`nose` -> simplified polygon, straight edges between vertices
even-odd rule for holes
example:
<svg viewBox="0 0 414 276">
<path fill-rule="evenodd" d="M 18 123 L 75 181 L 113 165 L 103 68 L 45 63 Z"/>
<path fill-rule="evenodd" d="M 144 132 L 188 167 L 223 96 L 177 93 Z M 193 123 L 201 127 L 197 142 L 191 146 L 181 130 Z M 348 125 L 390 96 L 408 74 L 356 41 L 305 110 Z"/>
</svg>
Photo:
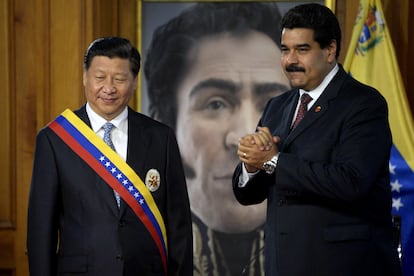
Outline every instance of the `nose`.
<svg viewBox="0 0 414 276">
<path fill-rule="evenodd" d="M 103 86 L 103 91 L 106 93 L 114 93 L 116 90 L 116 88 L 112 79 L 110 78 L 108 78 L 105 82 Z"/>
<path fill-rule="evenodd" d="M 298 59 L 297 61 L 297 55 L 295 51 L 289 51 L 289 52 L 285 54 L 285 59 L 287 62 L 287 64 L 293 64 L 297 63 Z"/>
<path fill-rule="evenodd" d="M 242 107 L 229 123 L 229 130 L 226 136 L 225 143 L 227 148 L 237 148 L 239 139 L 246 134 L 255 132 L 255 130 L 260 114 L 256 109 L 252 103 L 251 103 L 243 108 Z"/>
</svg>

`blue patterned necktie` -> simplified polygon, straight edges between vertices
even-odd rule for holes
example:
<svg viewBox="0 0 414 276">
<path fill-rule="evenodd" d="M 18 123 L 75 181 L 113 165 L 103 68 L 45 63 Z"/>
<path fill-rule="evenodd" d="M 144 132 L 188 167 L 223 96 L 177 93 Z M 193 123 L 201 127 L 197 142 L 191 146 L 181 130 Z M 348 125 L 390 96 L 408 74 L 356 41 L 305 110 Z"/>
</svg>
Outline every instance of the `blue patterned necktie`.
<svg viewBox="0 0 414 276">
<path fill-rule="evenodd" d="M 112 130 L 115 126 L 112 123 L 108 122 L 104 124 L 102 128 L 104 129 L 104 135 L 103 139 L 106 144 L 112 149 L 115 151 L 116 151 L 113 143 L 111 139 L 110 134 Z M 114 194 L 117 202 L 118 208 L 120 207 L 120 197 L 118 193 L 114 190 Z"/>
</svg>

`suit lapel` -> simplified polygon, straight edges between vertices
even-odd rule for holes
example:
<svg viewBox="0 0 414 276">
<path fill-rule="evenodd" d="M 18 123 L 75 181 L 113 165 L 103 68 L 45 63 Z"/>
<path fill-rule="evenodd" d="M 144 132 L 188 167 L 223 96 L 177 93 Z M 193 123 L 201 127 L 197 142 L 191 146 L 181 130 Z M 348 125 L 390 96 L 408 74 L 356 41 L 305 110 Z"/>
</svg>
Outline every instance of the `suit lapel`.
<svg viewBox="0 0 414 276">
<path fill-rule="evenodd" d="M 140 120 L 136 113 L 130 109 L 128 111 L 128 139 L 127 154 L 127 158 L 126 162 L 137 174 L 145 182 L 145 175 L 141 175 L 144 170 L 145 158 L 149 153 L 147 153 L 149 147 L 150 137 L 145 136 L 145 127 Z M 121 215 L 125 212 L 127 203 L 123 202 L 121 205 Z"/>
<path fill-rule="evenodd" d="M 279 145 L 279 149 L 282 150 L 282 149 L 288 140 L 289 134 L 290 136 L 290 131 L 291 125 L 295 111 L 299 96 L 299 92 L 298 89 L 295 89 L 290 97 L 287 101 L 287 103 L 283 110 L 281 117 L 277 116 L 271 116 L 274 117 L 275 122 L 272 122 L 268 125 L 274 125 L 279 126 L 273 130 L 273 135 L 278 135 L 281 139 L 281 141 Z M 276 122 L 280 120 L 282 123 L 280 124 Z"/>
<path fill-rule="evenodd" d="M 337 97 L 338 93 L 343 82 L 347 76 L 347 74 L 340 65 L 339 71 L 325 89 L 321 95 L 308 111 L 303 119 L 299 125 L 293 130 L 291 130 L 284 143 L 284 146 L 288 145 L 315 123 L 318 119 L 322 117 L 328 111 L 330 101 Z M 291 113 L 290 120 L 293 120 L 293 114 L 296 106 L 297 105 L 293 104 L 293 110 Z M 297 95 L 295 103 L 299 100 Z"/>
</svg>

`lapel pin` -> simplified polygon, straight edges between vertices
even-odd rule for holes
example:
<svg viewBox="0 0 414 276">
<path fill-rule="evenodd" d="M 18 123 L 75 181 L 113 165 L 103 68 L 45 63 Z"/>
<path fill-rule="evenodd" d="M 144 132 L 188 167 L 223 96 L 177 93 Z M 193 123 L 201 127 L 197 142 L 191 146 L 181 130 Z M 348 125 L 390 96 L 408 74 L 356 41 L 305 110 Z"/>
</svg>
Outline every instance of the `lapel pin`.
<svg viewBox="0 0 414 276">
<path fill-rule="evenodd" d="M 321 110 L 321 106 L 316 106 L 315 108 L 315 112 L 320 112 Z"/>
</svg>

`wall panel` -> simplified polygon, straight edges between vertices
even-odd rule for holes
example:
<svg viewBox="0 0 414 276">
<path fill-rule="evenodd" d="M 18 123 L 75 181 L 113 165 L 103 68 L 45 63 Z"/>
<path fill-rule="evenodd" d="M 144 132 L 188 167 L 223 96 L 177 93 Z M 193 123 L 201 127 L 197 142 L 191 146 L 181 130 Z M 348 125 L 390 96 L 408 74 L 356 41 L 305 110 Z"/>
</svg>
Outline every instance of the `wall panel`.
<svg viewBox="0 0 414 276">
<path fill-rule="evenodd" d="M 85 14 L 85 1 L 80 0 L 67 1 L 64 0 L 50 1 L 50 51 L 49 55 L 50 61 L 50 116 L 53 118 L 67 108 L 77 108 L 84 100 L 82 89 L 82 65 L 84 49 L 84 35 L 83 26 L 85 26 L 83 17 L 81 16 Z"/>
<path fill-rule="evenodd" d="M 13 108 L 15 101 L 13 82 L 13 64 L 12 60 L 13 56 L 13 47 L 11 21 L 13 16 L 12 5 L 12 1 L 0 1 L 0 82 L 2 86 L 0 97 L 0 117 L 2 121 L 2 126 L 0 138 L 0 236 L 0 276 L 14 276 L 16 271 L 14 234 L 16 227 L 16 196 L 15 171 L 13 165 L 15 158 L 14 144 L 15 132 L 14 122 L 15 118 L 15 113 Z"/>
</svg>

